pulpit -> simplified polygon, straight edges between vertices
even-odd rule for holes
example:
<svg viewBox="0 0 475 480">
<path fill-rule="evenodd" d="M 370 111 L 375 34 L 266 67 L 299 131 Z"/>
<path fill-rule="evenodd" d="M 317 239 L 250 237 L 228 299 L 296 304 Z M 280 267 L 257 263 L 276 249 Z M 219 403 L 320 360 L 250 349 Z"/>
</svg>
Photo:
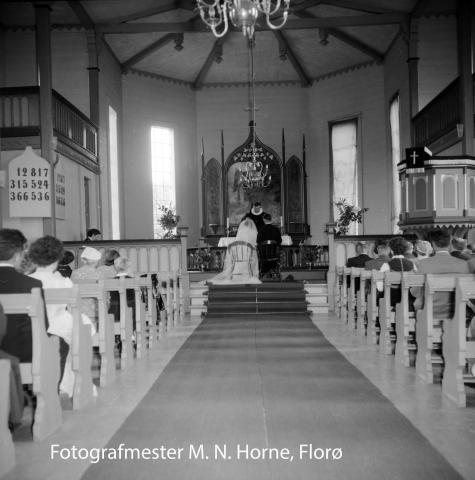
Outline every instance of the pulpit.
<svg viewBox="0 0 475 480">
<path fill-rule="evenodd" d="M 415 233 L 418 237 L 423 238 L 428 230 L 436 228 L 447 228 L 453 235 L 463 237 L 468 230 L 475 227 L 475 157 L 467 156 L 432 156 L 426 149 L 415 148 L 406 150 L 406 159 L 398 165 L 401 191 L 401 212 L 399 226 L 406 233 Z"/>
</svg>

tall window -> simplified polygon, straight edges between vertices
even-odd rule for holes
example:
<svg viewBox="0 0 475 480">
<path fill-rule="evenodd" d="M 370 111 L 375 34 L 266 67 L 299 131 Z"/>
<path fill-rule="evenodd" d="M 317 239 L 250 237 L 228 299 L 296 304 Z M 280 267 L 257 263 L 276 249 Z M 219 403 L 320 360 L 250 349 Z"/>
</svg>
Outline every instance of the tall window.
<svg viewBox="0 0 475 480">
<path fill-rule="evenodd" d="M 120 233 L 119 180 L 118 149 L 117 112 L 109 105 L 109 158 L 110 180 L 110 194 L 111 216 L 111 225 L 112 239 L 116 240 L 120 238 Z"/>
<path fill-rule="evenodd" d="M 159 219 L 162 213 L 159 209 L 161 204 L 174 209 L 176 204 L 175 187 L 175 171 L 174 148 L 174 132 L 172 128 L 151 127 L 151 147 L 153 198 L 153 216 L 154 238 L 160 238 L 165 232 L 159 224 Z"/>
<path fill-rule="evenodd" d="M 400 161 L 401 158 L 400 153 L 400 146 L 399 101 L 399 96 L 397 95 L 390 101 L 390 120 L 391 140 L 392 176 L 392 187 L 393 191 L 392 198 L 391 222 L 393 233 L 397 233 L 399 230 L 398 224 L 401 207 L 400 186 L 397 165 Z"/>
<path fill-rule="evenodd" d="M 358 173 L 357 150 L 357 119 L 344 121 L 331 124 L 332 172 L 333 170 L 333 212 L 335 221 L 338 217 L 338 210 L 334 204 L 341 199 L 345 199 L 352 205 L 361 207 L 358 203 Z M 357 234 L 357 224 L 353 224 L 350 228 L 348 234 Z"/>
</svg>

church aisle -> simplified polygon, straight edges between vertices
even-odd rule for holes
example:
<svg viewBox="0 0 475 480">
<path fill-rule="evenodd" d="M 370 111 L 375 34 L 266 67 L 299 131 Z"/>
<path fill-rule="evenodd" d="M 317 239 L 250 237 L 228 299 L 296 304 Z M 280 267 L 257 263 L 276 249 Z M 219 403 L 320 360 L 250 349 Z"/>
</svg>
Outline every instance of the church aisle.
<svg viewBox="0 0 475 480">
<path fill-rule="evenodd" d="M 367 378 L 329 343 L 308 317 L 264 317 L 206 318 L 180 349 L 147 394 L 108 443 L 107 454 L 124 455 L 124 447 L 140 449 L 150 460 L 105 460 L 91 466 L 82 479 L 207 479 L 291 479 L 295 478 L 348 479 L 457 479 L 461 477 L 419 432 Z M 153 460 L 153 453 L 146 451 L 155 448 L 161 459 Z M 268 459 L 269 454 L 281 457 Z"/>
</svg>

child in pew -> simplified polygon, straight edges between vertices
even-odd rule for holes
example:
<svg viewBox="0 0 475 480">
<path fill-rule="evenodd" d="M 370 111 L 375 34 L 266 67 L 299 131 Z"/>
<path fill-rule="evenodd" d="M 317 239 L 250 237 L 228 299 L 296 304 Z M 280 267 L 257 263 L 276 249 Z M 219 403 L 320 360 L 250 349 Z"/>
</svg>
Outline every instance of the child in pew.
<svg viewBox="0 0 475 480">
<path fill-rule="evenodd" d="M 104 265 L 98 266 L 97 271 L 101 278 L 113 278 L 117 275 L 117 271 L 115 267 L 114 261 L 121 256 L 118 251 L 114 249 L 107 249 L 104 255 Z"/>
<path fill-rule="evenodd" d="M 42 281 L 44 288 L 72 288 L 74 284 L 70 279 L 62 276 L 57 270 L 58 263 L 64 256 L 64 249 L 61 241 L 51 236 L 45 236 L 32 243 L 29 250 L 29 256 L 36 268 L 35 272 L 29 275 L 32 277 Z M 71 346 L 72 341 L 73 319 L 71 314 L 67 309 L 66 304 L 46 305 L 49 321 L 49 327 L 48 332 L 56 335 L 62 337 L 67 344 Z M 63 376 L 60 386 L 60 391 L 65 393 L 72 398 L 74 383 L 74 375 L 71 364 L 71 354 L 69 353 L 67 357 Z M 91 334 L 95 335 L 95 330 L 90 318 L 82 313 L 82 320 L 84 324 L 91 325 Z"/>
<path fill-rule="evenodd" d="M 97 250 L 91 247 L 86 247 L 80 256 L 83 266 L 73 271 L 71 275 L 71 279 L 73 283 L 79 283 L 87 281 L 96 282 L 101 278 L 97 270 L 98 264 L 101 258 L 101 253 Z M 91 319 L 96 320 L 98 315 L 96 298 L 84 298 L 82 300 L 83 312 Z"/>
<path fill-rule="evenodd" d="M 116 274 L 114 278 L 119 278 L 123 277 L 128 278 L 133 278 L 133 276 L 130 272 L 130 262 L 127 257 L 117 257 L 114 262 L 114 266 L 116 270 Z M 116 322 L 120 321 L 120 302 L 119 293 L 113 290 L 110 294 L 110 300 L 108 313 L 113 314 Z M 127 289 L 126 291 L 127 307 L 132 308 L 133 314 L 133 329 L 135 332 L 135 293 L 133 289 Z"/>
<path fill-rule="evenodd" d="M 70 278 L 72 273 L 72 269 L 70 265 L 75 259 L 73 252 L 69 251 L 65 251 L 63 257 L 59 262 L 57 270 L 63 277 Z"/>
</svg>

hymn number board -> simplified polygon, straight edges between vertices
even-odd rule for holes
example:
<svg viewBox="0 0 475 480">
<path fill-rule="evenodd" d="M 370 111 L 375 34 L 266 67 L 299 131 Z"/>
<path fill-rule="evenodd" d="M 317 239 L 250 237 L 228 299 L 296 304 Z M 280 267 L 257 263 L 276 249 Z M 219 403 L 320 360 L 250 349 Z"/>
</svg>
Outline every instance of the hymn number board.
<svg viewBox="0 0 475 480">
<path fill-rule="evenodd" d="M 9 195 L 10 217 L 51 217 L 51 165 L 44 159 L 39 156 L 28 146 L 21 155 L 13 159 L 9 164 Z"/>
</svg>

